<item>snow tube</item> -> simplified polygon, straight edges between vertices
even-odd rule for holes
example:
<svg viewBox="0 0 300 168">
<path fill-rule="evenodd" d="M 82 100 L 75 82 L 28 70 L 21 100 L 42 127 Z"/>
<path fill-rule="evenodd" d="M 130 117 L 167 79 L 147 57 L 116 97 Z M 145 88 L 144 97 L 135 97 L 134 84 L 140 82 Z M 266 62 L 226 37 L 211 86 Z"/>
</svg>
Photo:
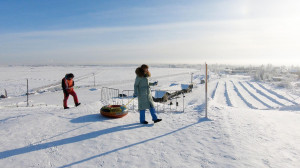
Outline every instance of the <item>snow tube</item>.
<svg viewBox="0 0 300 168">
<path fill-rule="evenodd" d="M 128 111 L 126 107 L 121 105 L 106 105 L 108 106 L 103 106 L 100 110 L 100 114 L 106 117 L 113 118 L 121 118 L 128 114 Z"/>
</svg>

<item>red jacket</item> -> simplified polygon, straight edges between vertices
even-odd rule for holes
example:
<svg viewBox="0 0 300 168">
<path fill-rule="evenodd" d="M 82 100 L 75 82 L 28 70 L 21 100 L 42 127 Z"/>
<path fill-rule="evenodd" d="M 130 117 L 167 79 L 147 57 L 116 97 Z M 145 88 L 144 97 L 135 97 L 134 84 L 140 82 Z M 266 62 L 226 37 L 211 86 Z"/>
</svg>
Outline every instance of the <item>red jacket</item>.
<svg viewBox="0 0 300 168">
<path fill-rule="evenodd" d="M 74 83 L 73 79 L 68 80 L 65 78 L 63 78 L 62 81 L 62 85 L 63 91 L 71 92 L 75 89 L 73 89 Z"/>
</svg>

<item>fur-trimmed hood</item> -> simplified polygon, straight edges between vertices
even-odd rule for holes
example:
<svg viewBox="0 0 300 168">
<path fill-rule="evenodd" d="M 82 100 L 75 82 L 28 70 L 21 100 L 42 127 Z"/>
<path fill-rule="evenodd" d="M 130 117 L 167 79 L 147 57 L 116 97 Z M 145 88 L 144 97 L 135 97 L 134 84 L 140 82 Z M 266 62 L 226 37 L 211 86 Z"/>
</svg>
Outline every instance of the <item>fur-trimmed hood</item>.
<svg viewBox="0 0 300 168">
<path fill-rule="evenodd" d="M 141 67 L 138 67 L 135 72 L 137 76 L 142 77 L 151 77 L 151 73 L 149 71 L 146 75 L 145 73 Z"/>
</svg>

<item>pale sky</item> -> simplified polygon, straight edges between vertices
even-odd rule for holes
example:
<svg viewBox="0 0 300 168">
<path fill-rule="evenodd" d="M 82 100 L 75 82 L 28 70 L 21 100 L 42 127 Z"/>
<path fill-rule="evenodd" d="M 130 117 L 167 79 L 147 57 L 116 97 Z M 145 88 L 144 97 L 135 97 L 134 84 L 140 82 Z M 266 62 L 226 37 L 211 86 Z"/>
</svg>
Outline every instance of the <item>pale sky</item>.
<svg viewBox="0 0 300 168">
<path fill-rule="evenodd" d="M 207 1 L 193 0 L 189 1 L 177 0 L 163 0 L 141 1 L 137 0 L 119 1 L 53 1 L 39 1 L 0 1 L 0 65 L 17 64 L 120 64 L 163 63 L 171 64 L 186 63 L 198 63 L 251 64 L 300 65 L 300 1 L 296 0 L 221 0 Z"/>
</svg>

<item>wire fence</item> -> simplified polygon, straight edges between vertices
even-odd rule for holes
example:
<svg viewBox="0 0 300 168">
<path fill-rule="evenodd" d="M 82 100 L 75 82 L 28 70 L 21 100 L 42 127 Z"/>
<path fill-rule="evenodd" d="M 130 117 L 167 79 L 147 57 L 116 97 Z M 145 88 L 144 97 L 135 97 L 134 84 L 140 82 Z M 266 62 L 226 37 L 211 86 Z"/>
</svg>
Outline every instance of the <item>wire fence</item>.
<svg viewBox="0 0 300 168">
<path fill-rule="evenodd" d="M 26 102 L 29 107 L 34 105 L 30 100 L 30 95 L 37 93 L 41 93 L 49 91 L 52 92 L 61 90 L 61 80 L 58 81 L 40 78 L 25 78 L 21 79 L 15 80 L 12 79 L 4 81 L 11 87 L 8 91 L 8 96 L 15 97 L 26 96 L 24 102 Z M 123 90 L 120 93 L 120 89 L 109 87 L 101 87 L 101 100 L 109 104 L 120 104 L 124 105 L 127 101 L 127 104 L 133 97 L 133 90 Z M 96 83 L 97 75 L 102 72 L 95 72 L 87 74 L 78 77 L 73 80 L 76 82 L 83 81 L 87 79 L 92 77 L 94 79 L 87 82 L 92 82 L 88 85 L 85 85 L 85 87 L 97 87 L 105 85 L 109 86 L 114 85 L 123 85 L 127 83 L 132 83 L 135 81 L 132 79 L 128 80 L 116 81 L 105 81 L 98 84 Z M 175 104 L 170 101 L 168 105 L 164 102 L 165 103 L 160 103 L 156 102 L 156 109 L 159 110 L 166 111 L 168 108 L 165 107 L 168 106 L 170 110 L 176 110 L 177 112 L 179 106 L 177 100 Z M 179 76 L 186 75 L 191 75 L 191 82 L 193 82 L 193 75 L 195 72 L 185 72 L 179 73 L 174 74 L 157 76 L 152 79 L 159 79 L 169 77 Z M 136 101 L 132 101 L 132 102 L 128 107 L 134 111 L 138 109 Z M 45 79 L 45 83 L 52 82 L 49 84 L 37 87 L 33 87 L 40 83 L 33 83 L 40 80 L 42 84 Z M 22 93 L 20 94 L 15 94 L 9 95 L 14 91 L 12 90 L 17 90 L 16 93 Z M 184 94 L 183 94 L 175 99 L 184 98 Z M 8 105 L 15 107 L 21 106 L 17 104 L 15 105 Z M 11 83 L 15 83 L 17 85 L 12 85 Z M 5 85 L 1 85 L 1 87 L 5 87 Z M 174 104 L 176 108 L 172 108 Z M 43 103 L 39 105 L 44 106 Z M 15 89 L 18 88 L 19 90 Z M 83 86 L 78 86 L 81 87 Z"/>
<path fill-rule="evenodd" d="M 131 102 L 131 101 L 134 97 L 133 96 L 134 90 L 124 90 L 120 93 L 119 89 L 105 87 L 101 87 L 101 101 L 109 105 L 126 105 L 126 107 L 134 112 L 138 110 L 138 105 L 135 100 Z M 185 100 L 186 92 L 180 92 L 182 90 L 151 90 L 153 96 L 153 92 L 159 92 L 164 91 L 162 92 L 171 93 L 179 92 L 181 93 L 179 95 L 173 96 L 171 98 L 170 94 L 167 99 L 167 101 L 161 101 L 163 102 L 156 101 L 154 102 L 156 111 L 159 112 L 184 112 L 185 106 Z"/>
</svg>

